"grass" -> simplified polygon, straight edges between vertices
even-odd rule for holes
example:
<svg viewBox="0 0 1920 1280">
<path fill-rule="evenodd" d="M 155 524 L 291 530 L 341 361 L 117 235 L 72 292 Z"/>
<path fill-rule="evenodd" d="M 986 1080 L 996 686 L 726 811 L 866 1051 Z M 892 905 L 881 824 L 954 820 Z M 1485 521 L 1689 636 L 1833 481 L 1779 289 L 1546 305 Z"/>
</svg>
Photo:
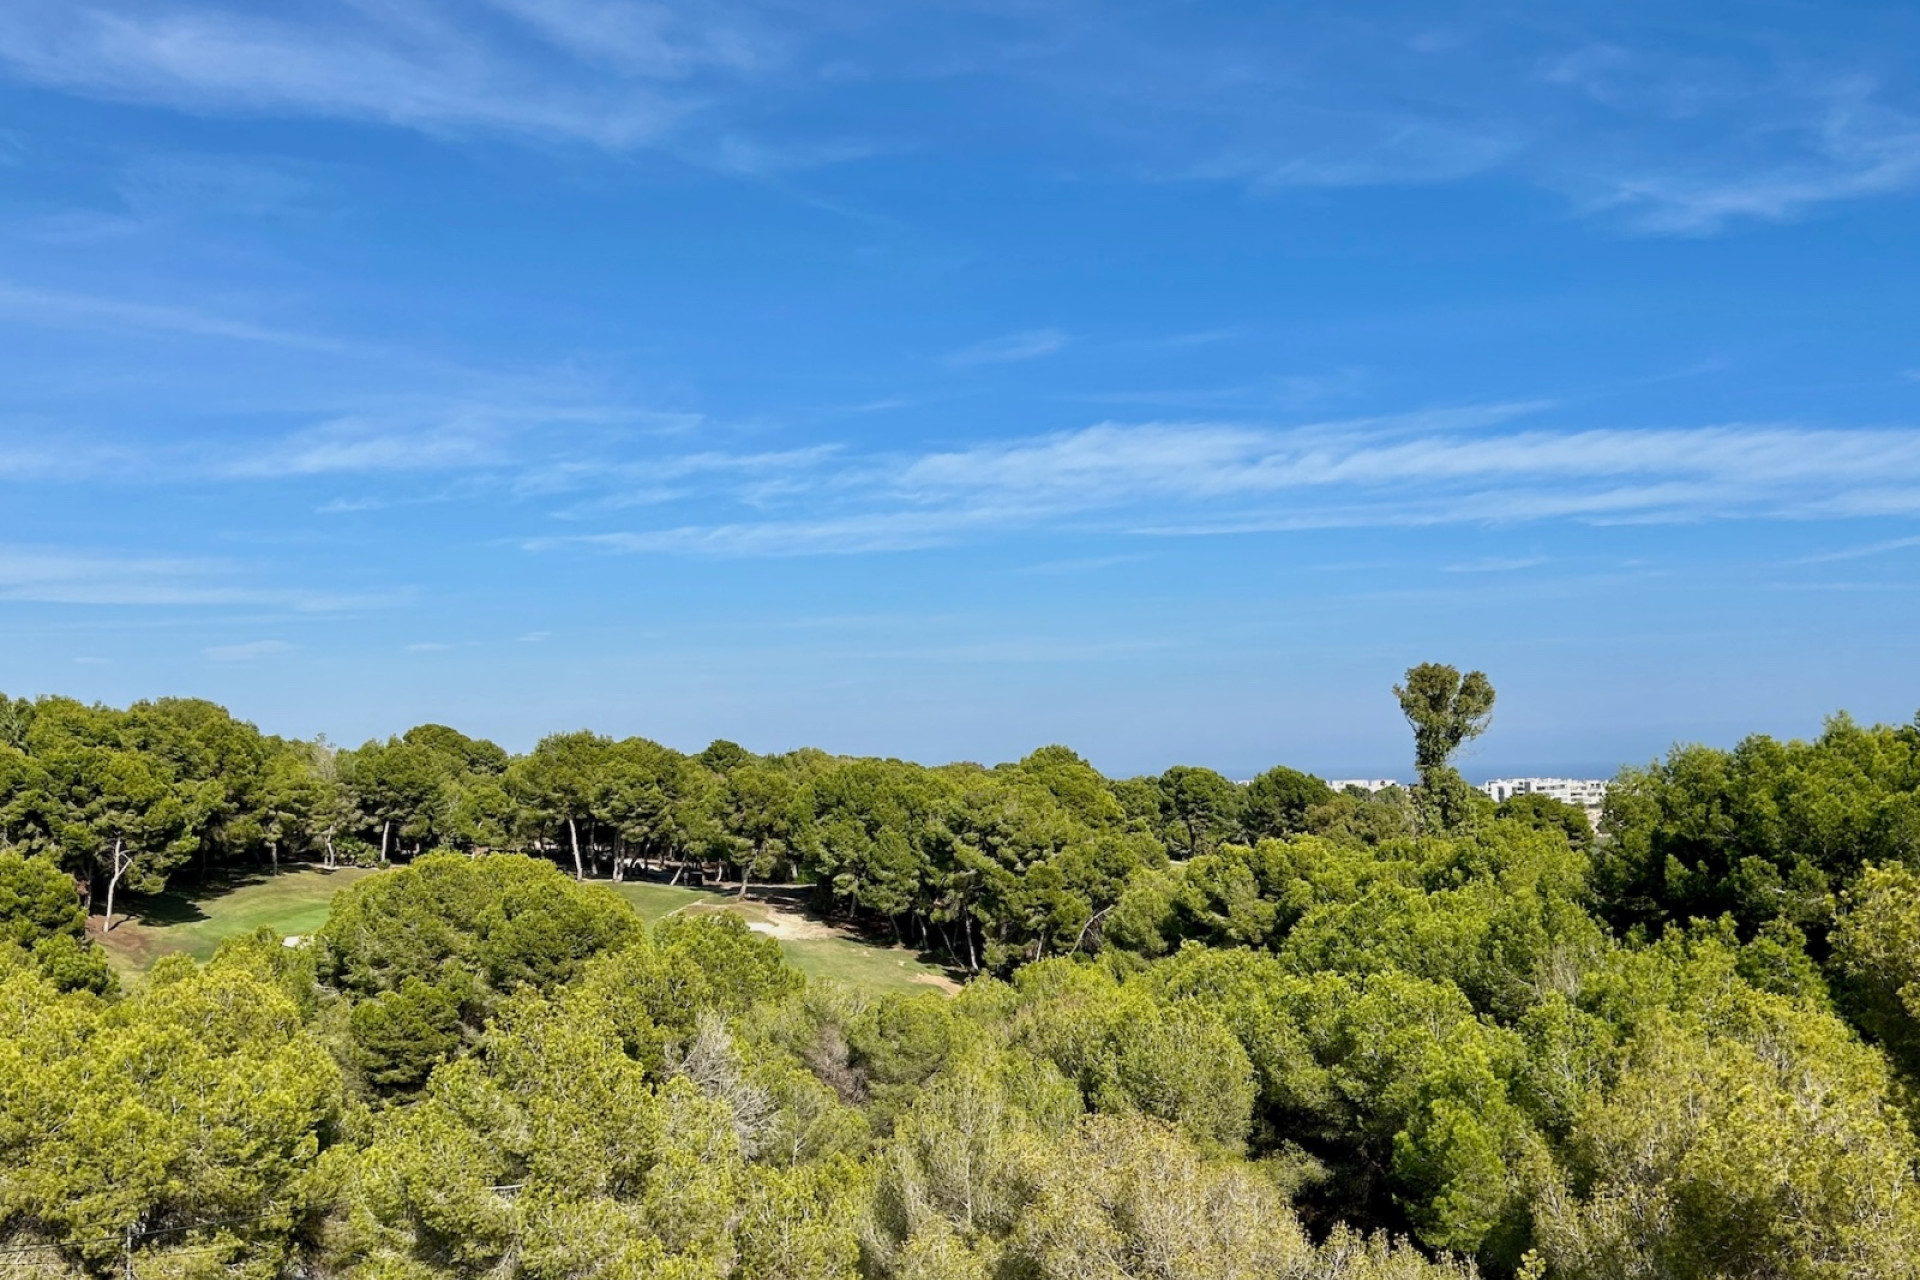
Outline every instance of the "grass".
<svg viewBox="0 0 1920 1280">
<path fill-rule="evenodd" d="M 799 915 L 755 900 L 740 901 L 733 893 L 640 881 L 612 886 L 649 924 L 674 913 L 701 914 L 727 911 L 744 917 L 750 925 L 774 935 L 790 963 L 810 977 L 833 979 L 872 992 L 918 992 L 933 989 L 954 990 L 954 985 L 943 969 L 925 962 L 910 949 L 867 942 Z"/>
<path fill-rule="evenodd" d="M 313 934 L 328 918 L 334 893 L 373 871 L 353 868 L 302 868 L 273 875 L 243 877 L 193 895 L 178 889 L 154 896 L 130 896 L 125 902 L 129 917 L 100 939 L 114 967 L 128 977 L 145 973 L 162 955 L 183 952 L 205 962 L 225 939 L 266 926 L 283 935 Z M 831 978 L 874 992 L 952 989 L 944 972 L 905 948 L 875 945 L 759 901 L 738 902 L 730 893 L 641 881 L 608 886 L 631 904 L 649 925 L 675 912 L 698 914 L 729 910 L 776 937 L 791 963 L 811 977 Z"/>
<path fill-rule="evenodd" d="M 128 896 L 125 900 L 130 917 L 100 939 L 111 963 L 124 974 L 144 973 L 162 955 L 183 952 L 205 962 L 225 939 L 266 926 L 283 935 L 307 935 L 317 930 L 327 919 L 334 893 L 371 871 L 354 868 L 333 869 L 303 868 L 272 875 L 241 878 L 194 896 L 178 889 L 154 896 Z"/>
</svg>

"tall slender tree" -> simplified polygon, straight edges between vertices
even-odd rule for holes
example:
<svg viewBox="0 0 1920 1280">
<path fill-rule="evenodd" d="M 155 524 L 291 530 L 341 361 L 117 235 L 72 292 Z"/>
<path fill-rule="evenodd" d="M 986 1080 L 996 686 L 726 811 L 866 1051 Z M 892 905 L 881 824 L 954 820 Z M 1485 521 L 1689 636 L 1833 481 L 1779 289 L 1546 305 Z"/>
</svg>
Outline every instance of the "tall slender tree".
<svg viewBox="0 0 1920 1280">
<path fill-rule="evenodd" d="M 1496 694 L 1488 676 L 1477 670 L 1462 674 L 1450 664 L 1422 663 L 1407 670 L 1405 684 L 1395 686 L 1394 692 L 1414 732 L 1417 783 L 1416 804 L 1423 823 L 1445 831 L 1464 824 L 1472 810 L 1472 793 L 1451 762 L 1461 745 L 1483 734 L 1489 725 Z"/>
</svg>

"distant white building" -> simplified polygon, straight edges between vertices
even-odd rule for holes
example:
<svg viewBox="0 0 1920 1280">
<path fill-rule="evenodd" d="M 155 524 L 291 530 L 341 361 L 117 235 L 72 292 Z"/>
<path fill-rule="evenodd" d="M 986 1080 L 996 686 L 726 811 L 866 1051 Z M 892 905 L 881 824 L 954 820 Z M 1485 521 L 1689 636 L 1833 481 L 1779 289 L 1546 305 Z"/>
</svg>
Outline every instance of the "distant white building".
<svg viewBox="0 0 1920 1280">
<path fill-rule="evenodd" d="M 1497 802 L 1503 802 L 1517 795 L 1538 794 L 1583 808 L 1597 826 L 1609 785 L 1608 781 L 1600 779 L 1536 778 L 1493 779 L 1481 784 L 1481 790 Z"/>
<path fill-rule="evenodd" d="M 1391 787 L 1397 787 L 1402 785 L 1399 781 L 1392 779 L 1328 779 L 1324 784 L 1337 793 L 1342 792 L 1351 787 L 1358 787 L 1370 793 L 1378 792 Z"/>
</svg>

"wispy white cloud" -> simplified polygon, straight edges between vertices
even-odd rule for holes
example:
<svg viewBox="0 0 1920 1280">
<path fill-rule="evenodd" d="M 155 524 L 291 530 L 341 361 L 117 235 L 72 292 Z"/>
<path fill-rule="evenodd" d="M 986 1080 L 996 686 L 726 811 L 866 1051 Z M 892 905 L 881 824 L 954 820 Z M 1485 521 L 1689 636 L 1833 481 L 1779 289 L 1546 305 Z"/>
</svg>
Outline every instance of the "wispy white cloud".
<svg viewBox="0 0 1920 1280">
<path fill-rule="evenodd" d="M 1147 558 L 1143 554 L 1116 554 L 1049 561 L 1019 567 L 1015 572 L 1027 575 L 1049 576 L 1054 575 L 1077 575 L 1139 562 Z"/>
<path fill-rule="evenodd" d="M 0 65 L 15 78 L 88 96 L 207 112 L 297 115 L 382 123 L 437 134 L 482 131 L 616 148 L 661 145 L 691 163 L 760 179 L 926 144 L 941 125 L 916 119 L 920 137 L 848 140 L 829 130 L 760 134 L 776 94 L 834 103 L 819 119 L 887 119 L 902 82 L 971 79 L 990 93 L 1006 81 L 1039 90 L 1049 134 L 1075 136 L 1088 163 L 1151 181 L 1231 182 L 1271 192 L 1459 182 L 1494 175 L 1568 192 L 1580 208 L 1652 234 L 1705 234 L 1735 221 L 1792 219 L 1817 206 L 1920 186 L 1920 125 L 1897 91 L 1861 70 L 1887 61 L 1863 39 L 1818 41 L 1757 18 L 1708 51 L 1675 51 L 1675 40 L 1576 5 L 1550 23 L 1489 10 L 1462 15 L 1443 31 L 1384 13 L 1276 9 L 1263 18 L 1183 23 L 1176 39 L 1147 11 L 1086 23 L 1068 6 L 1003 6 L 985 23 L 976 7 L 905 9 L 897 28 L 887 15 L 729 0 L 381 0 L 266 6 L 234 0 L 16 0 L 0 8 Z"/>
<path fill-rule="evenodd" d="M 652 0 L 486 0 L 492 7 L 515 17 L 553 46 L 585 62 L 603 64 L 630 75 L 669 79 L 683 78 L 707 66 L 751 70 L 777 59 L 780 49 L 763 29 L 748 25 L 740 12 L 720 3 L 681 7 Z"/>
<path fill-rule="evenodd" d="M 777 53 L 752 30 L 705 7 L 562 0 L 496 0 L 496 19 L 425 0 L 400 0 L 378 5 L 323 3 L 300 13 L 210 3 L 22 0 L 0 11 L 0 58 L 18 77 L 91 96 L 204 110 L 333 116 L 429 130 L 494 129 L 623 147 L 658 139 L 697 103 L 697 95 L 682 90 L 697 74 L 751 71 Z M 515 36 L 539 36 L 550 55 L 545 62 L 516 46 Z"/>
<path fill-rule="evenodd" d="M 173 607 L 249 606 L 301 613 L 335 613 L 381 607 L 395 602 L 394 594 L 341 592 L 298 587 L 262 586 L 247 581 L 239 566 L 215 559 L 116 554 L 56 547 L 0 546 L 0 600 L 86 606 Z"/>
<path fill-rule="evenodd" d="M 1920 547 L 1920 536 L 1911 536 L 1881 541 L 1798 558 L 1788 561 L 1789 565 L 1807 565 L 1832 563 L 1870 557 L 1913 548 Z"/>
<path fill-rule="evenodd" d="M 1679 169 L 1669 167 L 1622 175 L 1592 205 L 1598 209 L 1618 208 L 1643 230 L 1682 234 L 1709 234 L 1736 220 L 1787 221 L 1821 205 L 1903 191 L 1920 184 L 1920 119 L 1862 101 L 1831 104 L 1817 121 L 1807 121 L 1805 144 L 1779 159 L 1762 160 L 1734 173 L 1710 162 Z"/>
<path fill-rule="evenodd" d="M 533 402 L 512 399 L 510 390 L 501 398 L 425 398 L 382 405 L 337 416 L 287 434 L 263 446 L 238 452 L 211 469 L 235 479 L 267 479 L 321 475 L 464 471 L 509 468 L 537 473 L 568 464 L 551 458 L 551 449 L 529 457 L 528 438 L 584 428 L 630 427 L 641 416 L 623 408 L 584 400 Z M 345 499 L 333 511 L 364 509 L 371 499 Z"/>
<path fill-rule="evenodd" d="M 731 485 L 734 497 L 753 506 L 804 490 L 822 465 L 842 452 L 841 446 L 829 443 L 788 450 L 736 453 L 711 450 L 624 462 L 580 461 L 536 469 L 518 483 L 522 492 L 554 493 L 590 488 L 598 493 L 553 513 L 560 518 L 577 519 L 634 507 L 661 506 L 710 489 L 716 481 Z"/>
<path fill-rule="evenodd" d="M 1514 133 L 1491 120 L 1476 128 L 1451 127 L 1412 115 L 1386 115 L 1365 124 L 1347 121 L 1345 141 L 1290 151 L 1230 151 L 1196 164 L 1179 176 L 1192 180 L 1243 182 L 1257 188 L 1332 188 L 1378 186 L 1414 186 L 1451 182 L 1485 173 L 1511 158 L 1522 145 Z"/>
<path fill-rule="evenodd" d="M 953 544 L 965 537 L 1029 523 L 1034 512 L 983 507 L 885 511 L 836 517 L 744 522 L 708 526 L 688 525 L 656 530 L 528 539 L 521 546 L 534 551 L 579 548 L 621 553 L 661 552 L 728 557 L 781 557 L 919 550 Z"/>
<path fill-rule="evenodd" d="M 1027 361 L 1054 354 L 1064 348 L 1071 340 L 1069 335 L 1057 329 L 1043 328 L 1010 333 L 963 348 L 947 355 L 947 363 L 961 367 Z"/>
<path fill-rule="evenodd" d="M 1083 96 L 1109 95 L 1111 110 L 1093 118 L 1133 148 L 1161 153 L 1138 167 L 1155 180 L 1222 181 L 1277 195 L 1299 190 L 1452 183 L 1489 178 L 1561 191 L 1584 213 L 1641 233 L 1703 235 L 1742 221 L 1789 221 L 1818 207 L 1920 187 L 1920 118 L 1908 107 L 1911 86 L 1863 71 L 1889 65 L 1870 37 L 1871 22 L 1837 22 L 1816 41 L 1762 17 L 1732 25 L 1706 47 L 1577 5 L 1557 11 L 1551 24 L 1485 10 L 1465 16 L 1438 41 L 1383 13 L 1357 17 L 1294 13 L 1238 28 L 1249 47 L 1236 52 L 1202 40 L 1179 40 L 1151 50 L 1124 24 L 1113 37 L 1132 74 L 1075 80 Z"/>
<path fill-rule="evenodd" d="M 203 655 L 210 660 L 218 662 L 247 662 L 293 651 L 297 646 L 281 640 L 270 639 L 256 641 L 213 646 L 203 649 Z"/>
<path fill-rule="evenodd" d="M 1749 424 L 1657 430 L 1601 429 L 1561 431 L 1507 426 L 1510 408 L 1487 408 L 1279 430 L 1221 423 L 1105 423 L 1078 430 L 897 459 L 848 458 L 842 484 L 825 479 L 790 510 L 764 518 L 526 540 L 529 550 L 586 547 L 605 551 L 760 556 L 898 551 L 953 544 L 1042 527 L 1188 537 L 1329 528 L 1575 521 L 1594 524 L 1687 522 L 1720 519 L 1805 519 L 1884 513 L 1905 503 L 1920 512 L 1920 432 Z M 1461 571 L 1520 570 L 1545 561 L 1526 557 L 1454 566 Z"/>
<path fill-rule="evenodd" d="M 1454 573 L 1495 573 L 1520 571 L 1550 563 L 1550 558 L 1543 556 L 1524 556 L 1520 557 L 1489 557 L 1442 566 L 1444 571 Z"/>
<path fill-rule="evenodd" d="M 738 133 L 727 133 L 692 156 L 713 169 L 747 178 L 770 178 L 842 164 L 875 156 L 884 149 L 873 143 L 844 139 L 774 141 Z"/>
<path fill-rule="evenodd" d="M 1640 231 L 1668 234 L 1710 234 L 1735 221 L 1785 221 L 1825 204 L 1880 195 L 1920 186 L 1920 118 L 1900 106 L 1897 92 L 1856 68 L 1872 63 L 1875 51 L 1859 47 L 1850 58 L 1822 60 L 1809 49 L 1783 58 L 1762 39 L 1712 55 L 1595 42 L 1541 61 L 1539 79 L 1579 95 L 1602 111 L 1597 119 L 1576 116 L 1560 125 L 1569 142 L 1541 172 L 1589 211 L 1619 216 Z M 1624 135 L 1609 126 L 1631 125 Z"/>
<path fill-rule="evenodd" d="M 264 344 L 322 352 L 344 352 L 354 348 L 354 344 L 274 326 L 209 313 L 191 308 L 55 290 L 38 289 L 0 281 L 0 315 L 36 325 L 143 332 Z"/>
</svg>

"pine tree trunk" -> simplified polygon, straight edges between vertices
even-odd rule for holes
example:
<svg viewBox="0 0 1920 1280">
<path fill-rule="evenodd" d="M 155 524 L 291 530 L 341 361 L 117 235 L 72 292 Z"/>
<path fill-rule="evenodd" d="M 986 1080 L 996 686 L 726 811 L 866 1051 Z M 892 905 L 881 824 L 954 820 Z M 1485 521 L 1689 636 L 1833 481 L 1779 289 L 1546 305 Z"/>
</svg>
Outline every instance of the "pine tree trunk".
<svg viewBox="0 0 1920 1280">
<path fill-rule="evenodd" d="M 387 865 L 389 860 L 389 850 L 392 820 L 388 819 L 383 823 L 380 856 L 381 865 Z"/>
<path fill-rule="evenodd" d="M 584 882 L 584 873 L 578 836 L 576 820 L 571 816 L 567 819 L 571 843 L 572 855 L 576 870 L 576 879 Z"/>
</svg>

